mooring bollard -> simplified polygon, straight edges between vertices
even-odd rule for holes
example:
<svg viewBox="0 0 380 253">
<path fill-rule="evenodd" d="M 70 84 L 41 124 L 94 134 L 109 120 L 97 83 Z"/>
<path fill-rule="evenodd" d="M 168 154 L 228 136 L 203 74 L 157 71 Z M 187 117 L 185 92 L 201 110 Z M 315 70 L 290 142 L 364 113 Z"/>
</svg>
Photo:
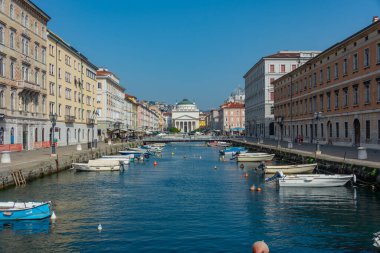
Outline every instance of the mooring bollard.
<svg viewBox="0 0 380 253">
<path fill-rule="evenodd" d="M 4 151 L 2 152 L 1 163 L 11 163 L 10 152 L 11 151 Z"/>
<path fill-rule="evenodd" d="M 367 159 L 367 152 L 365 147 L 358 147 L 358 159 L 363 160 Z"/>
</svg>

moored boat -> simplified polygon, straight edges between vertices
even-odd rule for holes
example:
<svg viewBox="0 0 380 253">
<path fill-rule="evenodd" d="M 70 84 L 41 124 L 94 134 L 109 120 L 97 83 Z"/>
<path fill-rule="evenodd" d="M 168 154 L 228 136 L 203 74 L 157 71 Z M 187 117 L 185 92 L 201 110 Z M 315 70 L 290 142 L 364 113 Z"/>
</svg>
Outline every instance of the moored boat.
<svg viewBox="0 0 380 253">
<path fill-rule="evenodd" d="M 280 170 L 278 182 L 281 187 L 334 187 L 343 186 L 349 181 L 353 179 L 355 182 L 355 175 L 345 175 L 335 174 L 331 175 L 325 174 L 304 174 L 288 175 L 284 175 Z"/>
<path fill-rule="evenodd" d="M 240 153 L 242 154 L 237 154 L 237 161 L 240 162 L 254 162 L 267 161 L 271 161 L 274 157 L 275 156 L 274 154 L 262 153 Z"/>
<path fill-rule="evenodd" d="M 284 174 L 305 174 L 312 173 L 315 168 L 316 168 L 317 164 L 318 163 L 314 163 L 312 164 L 308 164 L 288 165 L 264 165 L 264 170 L 266 174 L 274 174 L 278 171 L 280 170 L 283 171 Z"/>
<path fill-rule="evenodd" d="M 124 165 L 125 166 L 123 162 L 118 160 L 99 159 L 97 160 L 89 160 L 88 163 L 74 163 L 72 164 L 73 168 L 77 171 L 84 172 L 94 172 L 113 171 L 119 171 L 120 169 L 124 169 Z"/>
<path fill-rule="evenodd" d="M 29 220 L 42 219 L 50 217 L 52 213 L 51 208 L 51 202 L 49 201 L 47 202 L 0 202 L 0 220 Z"/>
<path fill-rule="evenodd" d="M 238 153 L 245 153 L 249 151 L 244 148 L 246 147 L 227 147 L 225 148 L 224 149 L 219 151 L 220 153 L 220 155 L 229 156 L 233 156 L 237 154 Z"/>
</svg>

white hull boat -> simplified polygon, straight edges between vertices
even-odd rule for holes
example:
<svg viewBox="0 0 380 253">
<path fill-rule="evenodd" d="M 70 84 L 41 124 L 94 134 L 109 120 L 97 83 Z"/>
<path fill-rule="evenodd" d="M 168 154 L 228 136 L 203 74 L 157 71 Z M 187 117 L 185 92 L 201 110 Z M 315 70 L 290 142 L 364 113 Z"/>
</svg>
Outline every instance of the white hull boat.
<svg viewBox="0 0 380 253">
<path fill-rule="evenodd" d="M 264 166 L 264 170 L 266 174 L 274 174 L 278 171 L 280 170 L 285 174 L 305 174 L 312 173 L 315 168 L 318 165 L 315 163 L 311 164 L 307 164 L 291 165 L 268 165 Z"/>
<path fill-rule="evenodd" d="M 123 169 L 125 165 L 124 164 L 124 163 L 118 160 L 108 160 L 104 159 L 104 160 L 99 159 L 97 160 L 91 160 L 87 163 L 74 163 L 72 164 L 73 168 L 77 171 L 88 172 L 94 172 L 113 171 L 120 171 L 121 167 Z"/>
<path fill-rule="evenodd" d="M 354 178 L 354 175 L 342 175 L 336 174 L 332 175 L 322 174 L 299 174 L 295 175 L 290 175 L 282 177 L 278 180 L 280 187 L 334 187 L 343 186 L 349 181 Z"/>
<path fill-rule="evenodd" d="M 104 156 L 98 159 L 99 160 L 114 160 L 122 162 L 124 165 L 128 165 L 130 162 L 130 160 L 131 158 L 124 156 Z"/>
<path fill-rule="evenodd" d="M 237 156 L 237 161 L 240 162 L 256 162 L 267 161 L 271 161 L 274 157 L 275 156 L 274 154 L 262 153 L 242 153 Z"/>
</svg>

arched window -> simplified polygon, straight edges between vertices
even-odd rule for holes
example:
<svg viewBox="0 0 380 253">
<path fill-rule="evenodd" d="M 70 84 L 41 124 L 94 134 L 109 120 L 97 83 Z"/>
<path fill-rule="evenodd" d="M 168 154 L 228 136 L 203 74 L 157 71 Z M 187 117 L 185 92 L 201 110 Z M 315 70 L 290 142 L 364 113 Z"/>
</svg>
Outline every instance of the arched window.
<svg viewBox="0 0 380 253">
<path fill-rule="evenodd" d="M 42 132 L 41 137 L 43 143 L 44 140 L 44 136 L 45 132 L 44 134 L 44 128 L 42 128 Z"/>
<path fill-rule="evenodd" d="M 38 130 L 39 129 L 35 128 L 35 142 L 38 142 Z"/>
<path fill-rule="evenodd" d="M 24 27 L 25 25 L 25 16 L 24 12 L 22 12 L 21 17 L 21 23 Z"/>
<path fill-rule="evenodd" d="M 13 90 L 11 93 L 11 110 L 13 111 L 15 108 L 15 93 Z"/>
<path fill-rule="evenodd" d="M 10 5 L 10 17 L 13 18 L 14 16 L 14 6 L 12 2 Z"/>
</svg>

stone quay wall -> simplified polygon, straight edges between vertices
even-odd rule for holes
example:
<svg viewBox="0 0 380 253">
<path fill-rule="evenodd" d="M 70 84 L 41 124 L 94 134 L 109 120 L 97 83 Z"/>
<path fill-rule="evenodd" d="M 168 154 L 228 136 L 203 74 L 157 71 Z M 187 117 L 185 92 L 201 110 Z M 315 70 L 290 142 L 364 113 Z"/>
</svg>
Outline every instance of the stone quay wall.
<svg viewBox="0 0 380 253">
<path fill-rule="evenodd" d="M 29 163 L 17 164 L 17 162 L 12 163 L 8 166 L 2 169 L 0 173 L 0 189 L 2 189 L 16 185 L 12 173 L 20 170 L 26 181 L 27 182 L 49 175 L 61 172 L 69 169 L 72 167 L 72 163 L 87 163 L 89 160 L 99 158 L 105 155 L 111 155 L 118 154 L 118 152 L 127 148 L 128 147 L 135 147 L 142 144 L 140 142 L 129 142 L 125 143 L 120 143 L 102 146 L 92 150 L 73 151 L 68 154 L 58 155 L 55 157 L 43 157 L 37 161 L 31 162 Z"/>
</svg>

